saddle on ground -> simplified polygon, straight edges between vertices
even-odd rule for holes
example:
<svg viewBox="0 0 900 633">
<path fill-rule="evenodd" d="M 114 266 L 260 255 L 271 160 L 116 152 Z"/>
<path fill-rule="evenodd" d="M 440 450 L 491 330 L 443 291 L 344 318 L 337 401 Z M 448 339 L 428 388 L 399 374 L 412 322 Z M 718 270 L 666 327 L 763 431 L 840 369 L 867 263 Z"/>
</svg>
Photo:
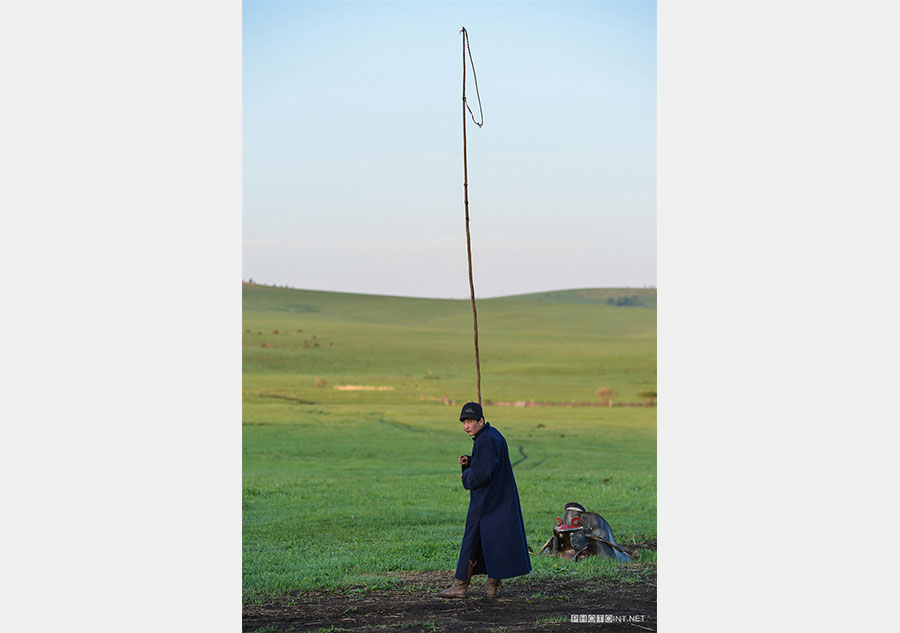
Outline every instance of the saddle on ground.
<svg viewBox="0 0 900 633">
<path fill-rule="evenodd" d="M 579 560 L 588 556 L 600 556 L 621 561 L 631 561 L 631 556 L 615 540 L 610 526 L 604 518 L 596 513 L 586 511 L 581 504 L 573 502 L 565 504 L 563 517 L 557 517 L 557 524 L 553 529 L 553 534 L 540 551 L 541 555 L 557 556 L 574 560 Z"/>
</svg>

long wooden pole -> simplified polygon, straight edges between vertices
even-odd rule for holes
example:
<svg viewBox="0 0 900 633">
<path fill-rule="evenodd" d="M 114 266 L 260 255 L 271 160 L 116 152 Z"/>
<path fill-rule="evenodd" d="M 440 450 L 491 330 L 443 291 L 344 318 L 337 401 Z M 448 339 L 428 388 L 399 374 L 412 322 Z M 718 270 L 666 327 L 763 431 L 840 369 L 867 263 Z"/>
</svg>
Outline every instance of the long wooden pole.
<svg viewBox="0 0 900 633">
<path fill-rule="evenodd" d="M 463 131 L 464 184 L 464 194 L 466 229 L 469 285 L 473 315 L 475 357 L 477 388 L 477 403 L 482 404 L 480 364 L 478 336 L 477 316 L 472 269 L 471 242 L 469 223 L 468 195 L 467 186 L 467 153 L 466 130 L 466 98 L 465 94 L 466 76 L 466 45 L 467 33 L 464 27 L 462 28 L 463 56 L 462 109 Z"/>
</svg>

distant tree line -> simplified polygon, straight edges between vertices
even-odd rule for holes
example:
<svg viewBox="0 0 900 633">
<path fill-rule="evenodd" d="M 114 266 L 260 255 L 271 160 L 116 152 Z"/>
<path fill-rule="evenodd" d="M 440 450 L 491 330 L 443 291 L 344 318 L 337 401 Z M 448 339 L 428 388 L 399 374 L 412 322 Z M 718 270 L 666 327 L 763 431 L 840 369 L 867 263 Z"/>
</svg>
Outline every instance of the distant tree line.
<svg viewBox="0 0 900 633">
<path fill-rule="evenodd" d="M 260 283 L 256 281 L 252 278 L 249 278 L 246 283 L 256 285 L 260 285 L 275 288 L 297 289 L 296 287 L 288 284 L 281 285 L 275 284 L 270 284 Z"/>
<path fill-rule="evenodd" d="M 616 298 L 611 297 L 606 300 L 606 305 L 619 306 L 635 306 L 644 305 L 641 301 L 638 296 L 624 296 Z"/>
</svg>

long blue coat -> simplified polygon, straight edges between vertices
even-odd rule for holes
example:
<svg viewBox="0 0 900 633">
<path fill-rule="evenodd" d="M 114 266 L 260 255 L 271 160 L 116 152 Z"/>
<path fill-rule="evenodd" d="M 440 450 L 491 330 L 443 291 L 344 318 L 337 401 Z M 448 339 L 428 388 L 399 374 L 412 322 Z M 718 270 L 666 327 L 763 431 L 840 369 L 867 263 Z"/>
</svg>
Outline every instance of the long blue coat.
<svg viewBox="0 0 900 633">
<path fill-rule="evenodd" d="M 531 567 L 519 498 L 505 438 L 487 422 L 474 438 L 474 444 L 468 467 L 463 467 L 462 478 L 463 487 L 470 490 L 470 500 L 463 539 L 455 577 L 464 581 L 467 574 L 469 559 L 477 559 L 473 574 L 487 574 L 490 578 L 503 579 L 530 573 Z"/>
</svg>

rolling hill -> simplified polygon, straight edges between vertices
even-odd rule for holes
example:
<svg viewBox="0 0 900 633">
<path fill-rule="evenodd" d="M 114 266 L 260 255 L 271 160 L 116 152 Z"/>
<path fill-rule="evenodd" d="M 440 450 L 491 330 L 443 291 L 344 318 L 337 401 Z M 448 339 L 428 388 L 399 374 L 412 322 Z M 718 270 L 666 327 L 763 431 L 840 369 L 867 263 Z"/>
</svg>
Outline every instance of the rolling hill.
<svg viewBox="0 0 900 633">
<path fill-rule="evenodd" d="M 403 402 L 432 399 L 468 400 L 474 397 L 474 362 L 471 307 L 469 301 L 396 297 L 302 290 L 243 284 L 244 331 L 243 336 L 245 390 L 279 389 L 306 400 Z M 580 401 L 594 398 L 597 388 L 613 389 L 618 400 L 635 401 L 639 392 L 656 389 L 656 292 L 651 289 L 579 289 L 479 300 L 478 307 L 483 393 L 485 399 L 506 400 Z M 314 386 L 353 384 L 392 387 L 376 393 L 348 393 Z M 637 297 L 635 305 L 616 305 L 623 297 Z"/>
</svg>

